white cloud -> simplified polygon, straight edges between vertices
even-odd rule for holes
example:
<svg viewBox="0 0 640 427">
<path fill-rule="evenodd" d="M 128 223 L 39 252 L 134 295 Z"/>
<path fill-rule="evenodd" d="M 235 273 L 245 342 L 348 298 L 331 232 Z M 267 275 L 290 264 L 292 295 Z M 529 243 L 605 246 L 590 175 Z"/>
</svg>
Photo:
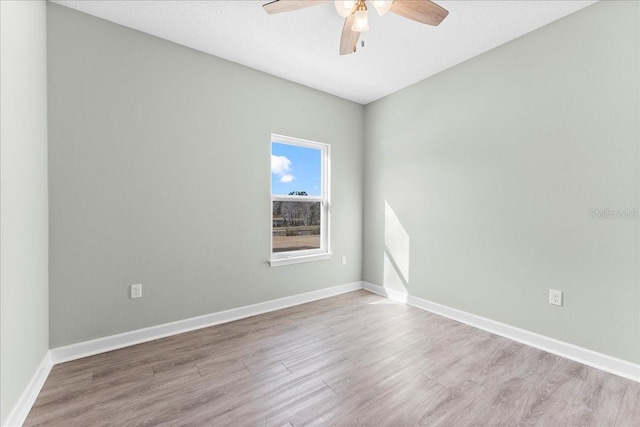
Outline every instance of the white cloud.
<svg viewBox="0 0 640 427">
<path fill-rule="evenodd" d="M 280 177 L 280 182 L 285 183 L 289 183 L 293 182 L 296 178 L 293 174 L 288 173 L 291 169 L 291 160 L 284 156 L 279 156 L 271 155 L 271 172 L 276 175 Z"/>
<path fill-rule="evenodd" d="M 291 167 L 291 161 L 285 156 L 277 156 L 271 155 L 271 172 L 282 177 L 288 172 L 290 171 Z"/>
</svg>

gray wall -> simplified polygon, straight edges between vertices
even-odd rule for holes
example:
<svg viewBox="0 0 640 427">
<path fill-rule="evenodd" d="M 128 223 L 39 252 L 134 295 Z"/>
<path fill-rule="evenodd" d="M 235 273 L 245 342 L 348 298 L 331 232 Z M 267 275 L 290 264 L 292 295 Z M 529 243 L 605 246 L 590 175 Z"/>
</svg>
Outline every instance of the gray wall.
<svg viewBox="0 0 640 427">
<path fill-rule="evenodd" d="M 640 73 L 639 6 L 638 2 L 601 2 L 366 107 L 364 281 L 406 288 L 409 294 L 634 362 L 640 363 L 639 219 L 592 219 L 590 209 L 639 209 Z M 384 252 L 385 200 L 408 235 L 409 279 L 405 284 L 393 271 L 385 273 Z M 561 308 L 547 304 L 549 287 L 564 291 L 565 305 Z M 387 227 L 396 231 L 393 218 L 387 217 Z M 391 251 L 402 255 L 402 248 L 393 247 Z"/>
<path fill-rule="evenodd" d="M 49 332 L 48 311 L 48 213 L 47 168 L 46 9 L 44 1 L 0 1 L 0 8 L 0 137 L 0 171 L 1 179 L 0 202 L 0 404 L 0 424 L 4 425 L 12 410 L 42 361 L 48 349 Z"/>
<path fill-rule="evenodd" d="M 356 281 L 361 279 L 363 181 L 363 106 L 53 4 L 48 4 L 50 237 L 51 346 L 54 347 Z M 268 266 L 270 246 L 270 136 L 272 132 L 331 144 L 332 162 L 331 260 L 274 268 Z M 129 284 L 143 283 L 143 299 L 131 300 L 128 295 Z M 340 256 L 348 256 L 347 266 L 341 266 Z"/>
</svg>

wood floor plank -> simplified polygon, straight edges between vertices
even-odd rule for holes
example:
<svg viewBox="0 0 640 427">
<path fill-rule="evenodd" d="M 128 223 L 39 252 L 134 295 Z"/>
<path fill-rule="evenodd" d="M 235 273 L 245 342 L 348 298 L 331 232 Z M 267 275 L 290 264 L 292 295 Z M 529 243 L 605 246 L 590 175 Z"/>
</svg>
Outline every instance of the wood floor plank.
<svg viewBox="0 0 640 427">
<path fill-rule="evenodd" d="M 638 427 L 640 385 L 439 316 L 362 291 L 355 292 L 121 349 L 54 366 L 24 425 L 29 426 L 113 426 L 146 425 L 169 426 L 336 426 L 491 425 L 550 426 L 583 425 Z"/>
<path fill-rule="evenodd" d="M 589 374 L 568 411 L 563 422 L 566 426 L 600 426 L 604 425 L 611 426 L 615 424 L 629 381 L 593 368 Z"/>
<path fill-rule="evenodd" d="M 448 353 L 440 350 L 425 353 L 429 359 L 434 361 L 423 373 L 428 377 L 433 379 L 444 386 L 453 386 L 459 382 L 462 377 L 465 380 L 472 376 L 477 377 L 480 358 L 489 358 L 493 353 L 510 344 L 509 340 L 487 333 L 477 333 L 479 334 L 468 335 L 464 341 L 454 346 L 451 346 Z"/>
<path fill-rule="evenodd" d="M 265 396 L 258 399 L 250 405 L 245 405 L 228 414 L 219 420 L 223 423 L 227 422 L 231 424 L 237 423 L 237 420 L 243 420 L 251 423 L 255 423 L 261 420 L 272 418 L 280 414 L 286 414 L 296 410 L 312 407 L 318 402 L 328 398 L 335 398 L 336 393 L 323 383 L 311 382 L 304 382 L 294 389 L 284 391 L 271 396 Z"/>
<path fill-rule="evenodd" d="M 627 384 L 627 388 L 619 412 L 617 416 L 615 425 L 619 427 L 640 427 L 640 383 L 637 383 L 629 381 Z"/>
<path fill-rule="evenodd" d="M 516 366 L 509 366 L 506 370 L 494 375 L 491 381 L 483 381 L 484 391 L 472 404 L 474 410 L 465 412 L 457 417 L 453 414 L 443 420 L 444 424 L 455 425 L 479 425 L 508 426 L 516 413 L 539 384 L 558 362 L 558 358 L 536 349 L 527 347 L 517 352 L 521 357 L 517 362 Z"/>
<path fill-rule="evenodd" d="M 431 396 L 420 405 L 412 416 L 415 420 L 415 424 L 432 426 L 439 425 L 445 426 L 452 425 L 451 421 L 456 419 L 464 413 L 468 411 L 470 406 L 483 394 L 485 390 L 483 386 L 470 381 L 465 381 L 454 387 L 449 387 Z"/>
<path fill-rule="evenodd" d="M 562 425 L 566 413 L 590 372 L 591 368 L 569 360 L 558 358 L 557 362 L 551 370 L 517 408 L 509 420 L 507 424 L 522 426 L 539 426 Z"/>
</svg>

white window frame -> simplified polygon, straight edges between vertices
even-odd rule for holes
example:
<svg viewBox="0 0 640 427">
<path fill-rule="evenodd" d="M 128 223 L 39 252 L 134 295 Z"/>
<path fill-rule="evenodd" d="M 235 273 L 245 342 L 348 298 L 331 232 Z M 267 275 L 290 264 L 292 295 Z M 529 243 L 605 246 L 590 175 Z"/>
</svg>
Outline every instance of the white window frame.
<svg viewBox="0 0 640 427">
<path fill-rule="evenodd" d="M 270 266 L 275 267 L 300 263 L 330 259 L 332 254 L 330 250 L 330 155 L 330 144 L 323 143 L 276 134 L 271 134 L 269 151 L 271 156 L 273 142 L 278 143 L 316 149 L 321 151 L 321 196 L 302 196 L 274 195 L 271 187 L 272 175 L 270 175 L 270 193 L 271 199 L 269 216 L 271 225 L 270 252 Z M 296 201 L 321 202 L 320 248 L 316 249 L 289 251 L 273 253 L 273 201 Z"/>
</svg>

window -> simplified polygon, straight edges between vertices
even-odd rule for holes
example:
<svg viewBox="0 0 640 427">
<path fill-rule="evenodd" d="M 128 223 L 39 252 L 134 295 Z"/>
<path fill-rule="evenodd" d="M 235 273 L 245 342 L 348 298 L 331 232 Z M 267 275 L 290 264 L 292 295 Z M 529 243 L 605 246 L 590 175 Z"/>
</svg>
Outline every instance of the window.
<svg viewBox="0 0 640 427">
<path fill-rule="evenodd" d="M 330 258 L 329 243 L 329 171 L 330 145 L 272 134 L 271 139 L 271 195 L 272 205 L 271 254 L 270 263 L 271 267 Z"/>
</svg>

